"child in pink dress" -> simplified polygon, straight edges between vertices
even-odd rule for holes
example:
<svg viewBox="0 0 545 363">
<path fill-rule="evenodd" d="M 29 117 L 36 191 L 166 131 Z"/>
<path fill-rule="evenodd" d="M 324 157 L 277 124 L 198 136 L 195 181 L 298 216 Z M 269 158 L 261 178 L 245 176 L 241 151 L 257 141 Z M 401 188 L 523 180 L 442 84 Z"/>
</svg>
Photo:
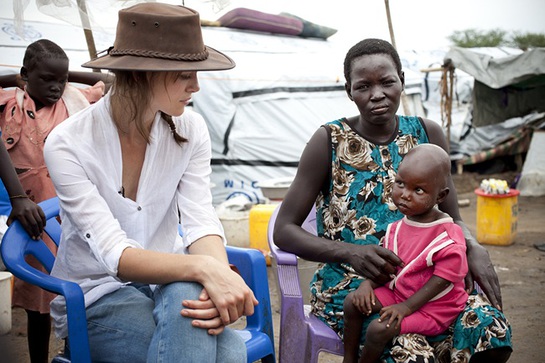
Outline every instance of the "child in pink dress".
<svg viewBox="0 0 545 363">
<path fill-rule="evenodd" d="M 55 190 L 46 168 L 43 153 L 44 144 L 52 129 L 71 115 L 97 101 L 103 96 L 105 90 L 104 75 L 100 73 L 82 72 L 69 72 L 69 62 L 67 54 L 56 44 L 43 38 L 29 45 L 26 50 L 19 78 L 14 75 L 0 77 L 0 105 L 0 123 L 1 137 L 25 192 L 20 197 L 27 198 L 36 203 L 40 202 L 55 196 Z M 31 362 L 47 362 L 50 332 L 49 304 L 55 295 L 16 278 L 12 305 L 26 309 L 28 320 L 28 339 Z M 70 81 L 88 84 L 93 86 L 83 89 L 68 84 L 70 76 Z M 44 239 L 52 251 L 57 252 L 54 242 Z M 24 89 L 18 87 L 11 89 L 4 88 L 18 85 L 17 81 L 24 81 Z M 41 266 L 35 261 L 29 261 L 37 267 Z"/>
<path fill-rule="evenodd" d="M 445 199 L 449 191 L 447 180 L 450 170 L 450 160 L 448 154 L 441 148 L 433 144 L 422 144 L 410 150 L 400 164 L 393 189 L 392 197 L 395 205 L 406 217 L 389 225 L 382 245 L 398 255 L 404 262 L 390 282 L 382 286 L 368 279 L 364 280 L 357 289 L 347 296 L 344 303 L 344 341 L 345 351 L 344 362 L 358 362 L 362 326 L 366 316 L 379 312 L 380 318 L 370 321 L 359 362 L 369 363 L 378 361 L 388 343 L 399 334 L 416 333 L 428 336 L 444 333 L 463 309 L 468 297 L 464 282 L 468 269 L 466 255 L 466 245 L 462 229 L 455 223 L 449 215 L 439 210 L 437 206 Z"/>
</svg>

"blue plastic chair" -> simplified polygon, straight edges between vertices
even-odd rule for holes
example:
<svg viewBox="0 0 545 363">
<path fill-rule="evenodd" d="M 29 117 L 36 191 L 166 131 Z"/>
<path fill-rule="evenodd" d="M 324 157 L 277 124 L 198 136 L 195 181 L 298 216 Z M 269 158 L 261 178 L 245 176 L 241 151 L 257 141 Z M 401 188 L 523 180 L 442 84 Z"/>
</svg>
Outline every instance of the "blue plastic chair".
<svg viewBox="0 0 545 363">
<path fill-rule="evenodd" d="M 32 255 L 50 272 L 53 266 L 55 258 L 43 241 L 35 241 L 30 238 L 19 222 L 15 221 L 7 230 L 0 246 L 0 252 L 7 269 L 18 278 L 47 290 L 64 296 L 66 300 L 68 320 L 68 336 L 66 349 L 64 355 L 54 358 L 53 362 L 68 362 L 91 363 L 83 293 L 80 287 L 75 283 L 59 279 L 44 273 L 30 266 L 25 260 L 25 255 Z M 245 341 L 248 355 L 248 362 L 260 361 L 268 363 L 275 362 L 275 357 L 273 327 L 266 262 L 262 253 L 256 250 L 228 246 L 227 251 L 230 263 L 236 266 L 244 280 L 253 291 L 259 302 L 253 315 L 246 318 L 246 327 L 237 331 Z M 59 205 L 57 197 L 39 203 L 48 219 L 45 231 L 58 246 L 62 228 L 56 218 L 59 214 Z"/>
</svg>

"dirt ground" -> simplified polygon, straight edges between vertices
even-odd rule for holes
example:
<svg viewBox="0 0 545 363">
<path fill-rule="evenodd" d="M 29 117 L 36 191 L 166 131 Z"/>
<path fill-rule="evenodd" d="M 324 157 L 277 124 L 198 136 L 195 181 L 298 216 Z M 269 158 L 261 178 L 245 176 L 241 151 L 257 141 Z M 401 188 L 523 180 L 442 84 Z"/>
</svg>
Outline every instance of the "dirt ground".
<svg viewBox="0 0 545 363">
<path fill-rule="evenodd" d="M 512 326 L 514 351 L 509 362 L 520 363 L 541 362 L 545 361 L 545 345 L 542 340 L 545 324 L 545 254 L 533 245 L 545 243 L 545 196 L 543 197 L 518 197 L 519 212 L 517 234 L 513 244 L 508 246 L 487 245 L 491 258 L 495 265 L 500 281 L 502 289 L 504 310 Z M 26 315 L 19 309 L 13 309 L 12 314 L 13 326 L 10 333 L 0 337 L 0 363 L 25 363 L 29 361 L 26 345 Z M 499 178 L 511 182 L 516 174 L 506 173 L 495 175 L 483 175 L 465 172 L 461 175 L 453 175 L 458 193 L 459 200 L 469 200 L 469 206 L 459 208 L 463 218 L 474 234 L 476 230 L 476 197 L 473 191 L 479 185 L 481 180 L 487 178 Z M 274 326 L 277 345 L 279 326 L 279 301 L 273 268 L 269 267 L 269 282 L 273 307 Z M 341 362 L 341 358 L 323 353 L 320 359 L 321 363 L 334 363 Z M 50 350 L 53 357 L 61 348 L 63 343 L 52 337 Z"/>
</svg>

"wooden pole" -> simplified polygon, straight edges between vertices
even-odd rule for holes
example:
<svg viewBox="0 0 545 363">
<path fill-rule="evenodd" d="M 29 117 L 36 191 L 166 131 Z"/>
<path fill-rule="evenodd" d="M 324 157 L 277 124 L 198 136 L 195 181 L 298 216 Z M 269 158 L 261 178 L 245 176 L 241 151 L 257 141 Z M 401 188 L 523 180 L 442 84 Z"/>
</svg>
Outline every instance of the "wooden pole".
<svg viewBox="0 0 545 363">
<path fill-rule="evenodd" d="M 89 18 L 87 11 L 85 0 L 77 0 L 78 8 L 83 29 L 86 41 L 88 48 L 89 55 L 91 60 L 97 57 L 97 52 L 96 48 Z M 101 72 L 97 69 L 93 69 L 94 72 Z"/>
<path fill-rule="evenodd" d="M 386 13 L 387 17 L 388 24 L 391 42 L 395 49 L 396 48 L 397 49 L 394 33 L 393 28 L 391 17 L 389 4 L 389 0 L 385 0 Z"/>
<path fill-rule="evenodd" d="M 393 27 L 390 13 L 389 0 L 384 0 L 385 2 L 386 13 L 388 22 L 388 26 L 390 35 L 391 43 L 396 50 L 397 50 Z M 401 95 L 401 99 L 404 112 L 405 115 L 410 115 L 411 113 L 408 102 L 407 97 L 404 91 L 403 91 Z"/>
</svg>

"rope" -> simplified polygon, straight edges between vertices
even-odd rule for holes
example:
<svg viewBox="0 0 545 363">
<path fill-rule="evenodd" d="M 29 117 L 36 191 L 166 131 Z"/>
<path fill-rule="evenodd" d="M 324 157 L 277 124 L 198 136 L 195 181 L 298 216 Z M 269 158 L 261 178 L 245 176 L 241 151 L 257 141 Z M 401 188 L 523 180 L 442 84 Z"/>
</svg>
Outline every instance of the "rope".
<svg viewBox="0 0 545 363">
<path fill-rule="evenodd" d="M 153 51 L 142 50 L 128 49 L 122 50 L 114 49 L 109 50 L 109 55 L 116 56 L 120 56 L 127 55 L 144 57 L 153 58 L 158 58 L 163 59 L 185 61 L 200 61 L 208 59 L 208 52 L 206 49 L 201 52 L 188 54 L 168 53 Z"/>
<path fill-rule="evenodd" d="M 442 68 L 441 89 L 441 115 L 442 125 L 447 131 L 446 137 L 447 139 L 447 145 L 450 149 L 450 131 L 452 120 L 452 104 L 453 94 L 454 72 L 455 69 L 451 62 L 445 62 Z"/>
</svg>

